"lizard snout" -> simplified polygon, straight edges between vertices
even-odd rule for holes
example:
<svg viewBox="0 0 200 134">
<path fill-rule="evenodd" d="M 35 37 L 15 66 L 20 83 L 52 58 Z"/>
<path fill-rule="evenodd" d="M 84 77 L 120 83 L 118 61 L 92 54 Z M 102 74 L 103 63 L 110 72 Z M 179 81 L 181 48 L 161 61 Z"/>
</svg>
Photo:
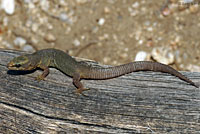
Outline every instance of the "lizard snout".
<svg viewBox="0 0 200 134">
<path fill-rule="evenodd" d="M 7 64 L 7 68 L 13 67 L 14 65 L 14 63 L 12 61 Z"/>
</svg>

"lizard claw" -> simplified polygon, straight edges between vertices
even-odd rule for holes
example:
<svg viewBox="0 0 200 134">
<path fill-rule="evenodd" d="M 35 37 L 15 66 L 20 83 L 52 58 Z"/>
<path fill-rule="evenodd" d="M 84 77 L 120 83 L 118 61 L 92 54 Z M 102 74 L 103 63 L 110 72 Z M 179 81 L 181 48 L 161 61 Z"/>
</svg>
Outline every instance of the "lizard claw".
<svg viewBox="0 0 200 134">
<path fill-rule="evenodd" d="M 90 90 L 89 88 L 85 88 L 83 89 L 79 88 L 75 90 L 75 93 L 78 95 L 82 95 L 86 97 L 89 97 L 83 93 L 83 91 Z"/>
</svg>

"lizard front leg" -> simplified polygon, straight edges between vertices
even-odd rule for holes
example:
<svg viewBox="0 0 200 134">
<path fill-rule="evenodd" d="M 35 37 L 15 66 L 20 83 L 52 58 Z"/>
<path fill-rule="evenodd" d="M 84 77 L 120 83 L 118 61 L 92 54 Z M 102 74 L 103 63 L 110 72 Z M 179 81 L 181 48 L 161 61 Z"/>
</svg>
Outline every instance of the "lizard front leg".
<svg viewBox="0 0 200 134">
<path fill-rule="evenodd" d="M 39 68 L 43 69 L 43 73 L 40 75 L 38 75 L 36 79 L 37 81 L 44 80 L 44 79 L 49 73 L 49 68 L 47 67 L 41 67 Z"/>
<path fill-rule="evenodd" d="M 73 75 L 73 84 L 77 87 L 76 92 L 76 93 L 81 94 L 85 96 L 82 92 L 90 89 L 86 88 L 85 89 L 83 85 L 80 81 L 80 75 L 77 73 Z"/>
</svg>

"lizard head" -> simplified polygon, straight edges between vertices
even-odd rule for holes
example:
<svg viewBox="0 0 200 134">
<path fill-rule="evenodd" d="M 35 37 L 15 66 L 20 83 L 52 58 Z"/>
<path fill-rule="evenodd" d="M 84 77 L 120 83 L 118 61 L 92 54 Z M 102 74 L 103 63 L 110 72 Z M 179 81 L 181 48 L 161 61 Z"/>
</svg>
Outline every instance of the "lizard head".
<svg viewBox="0 0 200 134">
<path fill-rule="evenodd" d="M 16 57 L 11 60 L 7 65 L 7 68 L 10 70 L 32 70 L 36 68 L 35 66 L 31 65 L 30 59 L 29 55 L 21 55 L 23 56 Z"/>
</svg>

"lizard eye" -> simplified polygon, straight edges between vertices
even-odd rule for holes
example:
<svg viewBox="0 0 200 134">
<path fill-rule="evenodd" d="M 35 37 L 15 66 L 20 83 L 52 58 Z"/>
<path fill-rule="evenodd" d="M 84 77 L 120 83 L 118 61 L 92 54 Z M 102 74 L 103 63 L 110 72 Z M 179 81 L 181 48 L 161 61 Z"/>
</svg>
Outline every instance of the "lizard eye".
<svg viewBox="0 0 200 134">
<path fill-rule="evenodd" d="M 16 64 L 15 67 L 17 67 L 17 68 L 21 66 L 21 64 Z"/>
</svg>

